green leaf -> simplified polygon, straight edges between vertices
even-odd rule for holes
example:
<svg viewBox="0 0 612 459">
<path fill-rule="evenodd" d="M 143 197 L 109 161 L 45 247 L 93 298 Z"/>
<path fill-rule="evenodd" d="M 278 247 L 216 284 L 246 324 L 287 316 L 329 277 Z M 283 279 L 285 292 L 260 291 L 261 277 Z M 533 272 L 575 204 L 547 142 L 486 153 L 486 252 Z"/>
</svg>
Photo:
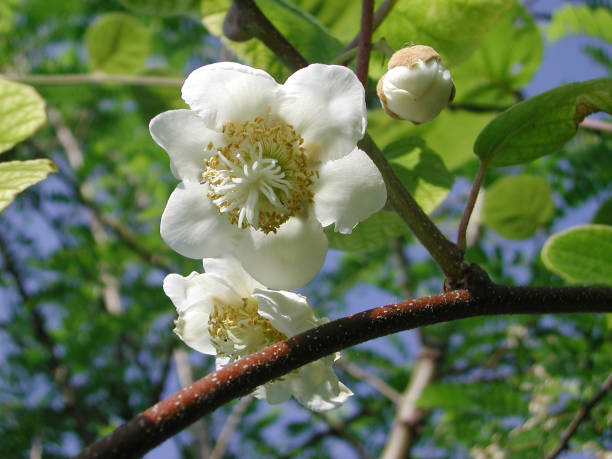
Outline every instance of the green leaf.
<svg viewBox="0 0 612 459">
<path fill-rule="evenodd" d="M 305 13 L 294 5 L 283 0 L 257 0 L 257 4 L 265 15 L 300 53 L 310 62 L 329 62 L 340 53 L 343 47 L 340 41 L 336 38 L 321 24 L 311 16 Z M 225 12 L 222 1 L 217 8 L 210 8 L 210 14 L 203 18 L 204 24 L 211 33 L 219 36 L 228 47 L 241 59 L 253 66 L 265 70 L 279 81 L 283 81 L 290 73 L 273 53 L 263 44 L 259 40 L 253 39 L 243 42 L 234 42 L 223 37 L 222 28 Z"/>
<path fill-rule="evenodd" d="M 386 211 L 382 210 L 358 224 L 351 234 L 342 234 L 334 232 L 332 224 L 324 229 L 329 242 L 329 247 L 334 249 L 348 251 L 365 251 L 375 249 L 386 243 L 388 239 L 402 235 L 407 233 L 408 229 L 406 225 L 403 221 L 395 212 Z"/>
<path fill-rule="evenodd" d="M 448 66 L 456 65 L 467 58 L 476 49 L 484 35 L 495 25 L 505 12 L 515 4 L 515 0 L 430 0 L 426 2 L 407 0 L 400 0 L 383 23 L 374 34 L 374 39 L 377 40 L 384 37 L 391 47 L 395 49 L 403 48 L 409 43 L 429 45 L 436 49 L 441 55 L 444 63 Z"/>
<path fill-rule="evenodd" d="M 599 111 L 612 112 L 612 78 L 603 78 L 564 85 L 538 95 L 515 105 L 501 114 L 485 127 L 476 140 L 473 151 L 484 162 L 490 162 L 495 166 L 505 166 L 525 163 L 556 151 L 575 135 L 579 125 L 586 116 Z"/>
<path fill-rule="evenodd" d="M 137 13 L 141 14 L 164 17 L 181 15 L 186 14 L 198 14 L 200 11 L 200 6 L 201 0 L 118 0 L 125 7 Z"/>
<path fill-rule="evenodd" d="M 381 109 L 368 110 L 368 131 L 378 145 L 385 145 L 398 140 L 407 135 L 421 137 L 431 149 L 439 154 L 448 170 L 454 171 L 469 161 L 475 159 L 473 155 L 473 145 L 474 141 L 485 125 L 493 119 L 494 115 L 489 113 L 476 113 L 459 110 L 445 110 L 433 121 L 416 126 L 411 123 L 394 119 L 389 116 Z"/>
<path fill-rule="evenodd" d="M 593 8 L 584 5 L 580 6 L 566 5 L 553 13 L 551 21 L 547 30 L 549 41 L 554 42 L 568 35 L 581 34 L 585 34 L 611 42 L 612 42 L 612 13 L 609 9 L 601 7 Z"/>
<path fill-rule="evenodd" d="M 554 207 L 550 189 L 546 180 L 538 176 L 526 175 L 504 177 L 498 180 L 484 192 L 483 213 L 483 221 L 501 235 L 509 239 L 522 239 L 530 237 L 535 234 L 539 227 L 547 223 L 553 217 Z"/>
<path fill-rule="evenodd" d="M 142 69 L 149 52 L 150 38 L 150 31 L 137 19 L 129 14 L 121 13 L 109 13 L 101 16 L 88 28 L 85 37 L 85 42 L 89 55 L 90 67 L 94 70 L 112 74 L 138 74 Z"/>
<path fill-rule="evenodd" d="M 612 198 L 610 198 L 602 204 L 598 210 L 593 218 L 593 223 L 596 224 L 608 225 L 612 226 Z"/>
<path fill-rule="evenodd" d="M 426 213 L 430 213 L 445 199 L 453 185 L 454 177 L 446 168 L 441 158 L 434 151 L 427 147 L 424 141 L 417 137 L 407 137 L 386 146 L 382 151 L 390 161 L 393 168 L 404 185 Z"/>
<path fill-rule="evenodd" d="M 542 250 L 542 259 L 545 265 L 552 271 L 558 274 L 569 282 L 588 284 L 603 284 L 612 286 L 612 227 L 605 225 L 596 225 L 592 224 L 572 228 L 563 232 L 554 235 L 548 239 Z"/>
<path fill-rule="evenodd" d="M 337 37 L 344 42 L 351 41 L 359 30 L 359 23 L 354 19 L 360 17 L 362 4 L 362 0 L 348 0 L 340 1 L 318 0 L 290 0 L 290 2 L 314 17 L 332 33 Z"/>
<path fill-rule="evenodd" d="M 468 60 L 452 70 L 452 76 L 458 90 L 455 101 L 468 101 L 472 103 L 488 103 L 498 105 L 515 103 L 516 99 L 516 91 L 529 82 L 536 71 L 541 61 L 543 50 L 543 44 L 538 28 L 530 14 L 518 3 L 514 8 L 507 12 L 495 27 L 490 30 L 483 39 L 482 44 Z"/>
<path fill-rule="evenodd" d="M 49 173 L 57 171 L 57 168 L 53 162 L 47 159 L 35 159 L 37 160 L 0 162 L 0 211 L 4 210 L 14 199 L 17 194 L 27 188 L 43 180 Z"/>
<path fill-rule="evenodd" d="M 25 85 L 1 79 L 0 80 L 0 153 L 6 151 L 11 148 L 17 143 L 25 139 L 31 135 L 46 122 L 45 101 L 32 87 Z"/>
</svg>

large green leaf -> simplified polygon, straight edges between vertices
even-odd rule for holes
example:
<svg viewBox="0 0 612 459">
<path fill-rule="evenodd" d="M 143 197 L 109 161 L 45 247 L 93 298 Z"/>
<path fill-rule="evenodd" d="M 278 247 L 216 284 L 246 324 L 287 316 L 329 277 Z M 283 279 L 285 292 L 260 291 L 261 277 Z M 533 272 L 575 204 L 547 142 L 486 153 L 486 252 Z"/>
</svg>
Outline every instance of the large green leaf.
<svg viewBox="0 0 612 459">
<path fill-rule="evenodd" d="M 94 70 L 112 74 L 135 74 L 140 72 L 144 66 L 144 62 L 149 53 L 150 39 L 150 31 L 137 19 L 129 14 L 121 13 L 109 13 L 101 16 L 88 28 L 85 37 L 85 41 L 89 56 L 90 67 Z"/>
<path fill-rule="evenodd" d="M 482 44 L 468 60 L 464 62 L 452 71 L 452 76 L 457 88 L 456 102 L 463 101 L 487 103 L 499 105 L 504 104 L 510 104 L 516 101 L 516 91 L 529 82 L 539 66 L 542 56 L 543 46 L 541 36 L 532 17 L 519 3 L 514 8 L 507 12 L 495 27 L 489 31 L 483 39 Z"/>
<path fill-rule="evenodd" d="M 553 215 L 554 209 L 550 188 L 545 179 L 537 176 L 528 175 L 507 176 L 498 180 L 489 188 L 485 191 L 483 206 L 483 219 L 486 224 L 503 236 L 509 239 L 522 239 L 530 237 L 536 232 L 538 228 L 549 221 Z"/>
<path fill-rule="evenodd" d="M 48 174 L 57 170 L 57 168 L 53 162 L 47 159 L 35 159 L 37 160 L 0 162 L 0 211 L 4 210 L 14 199 L 18 193 L 44 179 Z"/>
<path fill-rule="evenodd" d="M 483 128 L 490 122 L 494 115 L 489 113 L 476 113 L 459 110 L 445 110 L 433 121 L 416 126 L 406 121 L 402 121 L 390 118 L 382 109 L 368 110 L 368 131 L 378 145 L 386 145 L 408 135 L 421 137 L 429 147 L 440 155 L 447 169 L 453 171 L 465 164 L 467 161 L 475 159 L 473 155 L 473 145 L 474 141 Z"/>
<path fill-rule="evenodd" d="M 612 13 L 609 9 L 602 7 L 596 8 L 592 8 L 583 5 L 581 6 L 567 5 L 554 12 L 549 26 L 547 29 L 549 39 L 554 42 L 567 35 L 580 34 L 585 34 L 611 42 L 612 42 Z"/>
<path fill-rule="evenodd" d="M 404 185 L 426 213 L 430 213 L 445 199 L 453 185 L 454 177 L 447 169 L 442 160 L 434 151 L 427 147 L 424 141 L 417 137 L 407 137 L 386 146 L 382 151 L 390 161 L 393 168 Z"/>
<path fill-rule="evenodd" d="M 591 224 L 573 228 L 554 235 L 548 239 L 542 250 L 542 260 L 547 267 L 568 281 L 575 283 L 612 285 L 612 227 L 605 225 L 595 225 Z"/>
<path fill-rule="evenodd" d="M 401 218 L 394 212 L 386 211 L 382 210 L 358 224 L 351 234 L 342 234 L 334 232 L 332 224 L 324 229 L 328 239 L 330 248 L 347 251 L 365 251 L 375 249 L 386 243 L 389 239 L 405 234 L 409 231 L 408 228 Z"/>
<path fill-rule="evenodd" d="M 185 14 L 198 14 L 200 11 L 201 0 L 119 0 L 120 3 L 127 8 L 133 11 L 141 14 L 166 17 L 164 16 L 173 16 Z"/>
<path fill-rule="evenodd" d="M 257 4 L 265 15 L 300 53 L 310 62 L 328 62 L 338 55 L 343 47 L 340 41 L 336 38 L 321 24 L 311 16 L 305 13 L 294 5 L 283 0 L 257 0 Z M 203 19 L 204 24 L 210 32 L 221 37 L 226 44 L 243 60 L 252 66 L 266 70 L 279 81 L 283 81 L 290 73 L 273 53 L 266 46 L 256 39 L 252 39 L 245 42 L 235 42 L 222 37 L 222 29 L 225 12 L 223 2 L 217 2 L 215 8 L 209 5 L 208 14 Z"/>
<path fill-rule="evenodd" d="M 436 49 L 441 55 L 446 66 L 453 66 L 469 57 L 479 44 L 483 36 L 495 25 L 505 12 L 515 4 L 515 0 L 430 0 L 425 2 L 413 0 L 400 0 L 375 34 L 374 39 L 384 38 L 393 49 L 400 49 L 410 43 L 429 45 Z"/>
<path fill-rule="evenodd" d="M 46 120 L 45 106 L 45 102 L 37 92 L 32 87 L 25 85 L 1 79 L 0 80 L 0 153 L 9 149 L 18 142 L 23 140 L 32 134 L 43 125 Z"/>
<path fill-rule="evenodd" d="M 490 162 L 496 166 L 505 166 L 525 163 L 556 151 L 572 138 L 585 117 L 599 111 L 612 112 L 612 78 L 603 78 L 564 85 L 543 93 L 513 106 L 488 124 L 478 137 L 474 145 L 474 151 L 483 162 Z"/>
</svg>

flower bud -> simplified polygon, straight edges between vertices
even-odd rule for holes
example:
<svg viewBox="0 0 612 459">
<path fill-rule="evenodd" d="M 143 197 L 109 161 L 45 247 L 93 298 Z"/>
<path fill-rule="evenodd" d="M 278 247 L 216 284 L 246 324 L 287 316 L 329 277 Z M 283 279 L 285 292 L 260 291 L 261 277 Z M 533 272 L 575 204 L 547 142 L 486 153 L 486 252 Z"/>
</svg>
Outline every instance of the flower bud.
<svg viewBox="0 0 612 459">
<path fill-rule="evenodd" d="M 440 56 L 431 46 L 417 45 L 401 49 L 393 54 L 388 65 L 388 72 L 378 81 L 377 92 L 385 111 L 392 117 L 411 121 L 415 124 L 427 122 L 435 118 L 444 107 L 454 99 L 455 89 L 450 73 L 440 61 Z"/>
</svg>

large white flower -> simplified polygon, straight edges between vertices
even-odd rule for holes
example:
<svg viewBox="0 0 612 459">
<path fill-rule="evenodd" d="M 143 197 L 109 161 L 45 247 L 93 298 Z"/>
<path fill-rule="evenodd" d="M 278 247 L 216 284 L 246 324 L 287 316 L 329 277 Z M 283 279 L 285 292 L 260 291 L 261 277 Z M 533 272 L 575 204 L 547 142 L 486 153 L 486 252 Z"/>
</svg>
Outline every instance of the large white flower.
<svg viewBox="0 0 612 459">
<path fill-rule="evenodd" d="M 365 153 L 355 147 L 366 130 L 366 112 L 363 89 L 353 72 L 344 67 L 314 64 L 296 72 L 281 86 L 266 72 L 238 64 L 224 62 L 201 67 L 189 75 L 182 89 L 182 97 L 192 109 L 167 111 L 155 117 L 150 124 L 150 131 L 155 141 L 169 153 L 172 173 L 182 181 L 171 195 L 161 220 L 161 236 L 174 250 L 187 257 L 200 258 L 234 254 L 254 278 L 273 288 L 292 289 L 306 284 L 320 269 L 327 251 L 327 240 L 321 227 L 333 224 L 336 231 L 349 234 L 357 223 L 381 208 L 386 200 L 386 190 L 380 173 Z"/>
<path fill-rule="evenodd" d="M 303 296 L 287 291 L 269 290 L 253 279 L 233 257 L 213 259 L 204 259 L 205 274 L 191 273 L 187 278 L 173 273 L 165 278 L 163 286 L 165 292 L 176 306 L 179 316 L 175 323 L 175 332 L 189 346 L 200 352 L 216 356 L 216 367 L 220 368 L 267 346 L 327 322 L 325 318 L 317 319 Z M 255 393 L 255 397 L 267 399 L 268 403 L 282 403 L 292 395 L 303 405 L 313 410 L 322 411 L 337 407 L 346 401 L 353 393 L 339 381 L 332 368 L 336 356 L 328 356 L 307 365 L 276 380 L 259 387 Z"/>
</svg>

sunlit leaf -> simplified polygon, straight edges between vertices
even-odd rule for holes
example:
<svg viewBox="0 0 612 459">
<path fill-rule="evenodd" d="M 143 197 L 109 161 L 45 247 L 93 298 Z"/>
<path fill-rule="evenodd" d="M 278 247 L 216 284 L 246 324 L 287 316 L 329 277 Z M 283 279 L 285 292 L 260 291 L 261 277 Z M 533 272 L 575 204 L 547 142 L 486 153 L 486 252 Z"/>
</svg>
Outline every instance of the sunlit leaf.
<svg viewBox="0 0 612 459">
<path fill-rule="evenodd" d="M 17 194 L 27 188 L 43 180 L 48 174 L 57 170 L 57 168 L 53 162 L 47 159 L 37 159 L 35 160 L 0 162 L 0 211 L 4 210 L 14 199 Z"/>
<path fill-rule="evenodd" d="M 568 35 L 581 34 L 585 34 L 611 42 L 612 42 L 612 13 L 608 8 L 600 7 L 594 8 L 584 5 L 577 6 L 571 5 L 565 5 L 553 13 L 550 24 L 547 29 L 549 39 L 554 42 Z"/>
<path fill-rule="evenodd" d="M 85 36 L 85 41 L 89 57 L 90 67 L 94 70 L 112 74 L 136 74 L 143 68 L 145 60 L 149 52 L 150 31 L 139 20 L 129 14 L 121 13 L 108 13 L 99 17 L 88 29 Z"/>
<path fill-rule="evenodd" d="M 506 11 L 514 5 L 514 0 L 432 0 L 425 2 L 406 0 L 400 0 L 375 34 L 374 39 L 384 37 L 391 47 L 399 49 L 411 43 L 429 45 L 436 49 L 441 55 L 446 66 L 453 66 L 470 56 L 479 44 L 482 38 L 499 20 Z"/>
<path fill-rule="evenodd" d="M 330 248 L 347 251 L 361 251 L 372 250 L 379 247 L 384 244 L 390 239 L 405 234 L 409 231 L 406 225 L 403 221 L 395 212 L 386 211 L 382 210 L 358 224 L 351 234 L 342 234 L 334 232 L 333 225 L 325 228 L 325 232 L 328 238 Z"/>
<path fill-rule="evenodd" d="M 29 86 L 1 79 L 0 80 L 0 153 L 9 149 L 18 142 L 23 140 L 35 132 L 46 121 L 45 102 L 35 90 Z"/>
<path fill-rule="evenodd" d="M 543 51 L 543 45 L 539 30 L 532 17 L 521 5 L 517 4 L 514 8 L 507 12 L 497 25 L 488 32 L 483 39 L 482 44 L 472 55 L 468 60 L 452 70 L 452 76 L 458 90 L 455 98 L 456 102 L 465 101 L 487 103 L 494 105 L 510 104 L 516 101 L 516 92 L 532 78 L 540 63 Z"/>
<path fill-rule="evenodd" d="M 524 239 L 532 236 L 539 228 L 550 220 L 554 211 L 554 207 L 550 189 L 545 179 L 537 176 L 528 175 L 506 176 L 498 180 L 484 192 L 483 219 L 486 224 L 503 236 L 509 239 Z"/>
<path fill-rule="evenodd" d="M 383 149 L 383 153 L 389 159 L 394 170 L 404 185 L 427 214 L 431 212 L 446 198 L 452 187 L 455 178 L 446 168 L 442 160 L 434 151 L 427 147 L 424 141 L 417 137 L 407 137 L 388 145 Z"/>
<path fill-rule="evenodd" d="M 477 113 L 460 110 L 445 110 L 433 121 L 416 126 L 406 121 L 402 121 L 390 118 L 382 109 L 368 110 L 368 131 L 375 141 L 381 146 L 398 140 L 407 135 L 421 137 L 431 149 L 435 151 L 441 158 L 448 170 L 455 170 L 474 158 L 473 151 L 473 142 L 484 127 L 495 116 L 490 113 Z"/>
<path fill-rule="evenodd" d="M 584 82 L 567 84 L 548 91 L 515 105 L 501 114 L 484 128 L 476 140 L 473 150 L 483 162 L 490 162 L 495 166 L 505 166 L 525 163 L 556 151 L 574 136 L 580 124 L 586 116 L 599 111 L 612 112 L 612 78 L 603 78 Z"/>
<path fill-rule="evenodd" d="M 596 225 L 592 224 L 572 228 L 563 232 L 554 235 L 548 239 L 542 250 L 542 260 L 547 267 L 571 283 L 598 284 L 612 285 L 612 227 L 605 225 Z"/>
</svg>

